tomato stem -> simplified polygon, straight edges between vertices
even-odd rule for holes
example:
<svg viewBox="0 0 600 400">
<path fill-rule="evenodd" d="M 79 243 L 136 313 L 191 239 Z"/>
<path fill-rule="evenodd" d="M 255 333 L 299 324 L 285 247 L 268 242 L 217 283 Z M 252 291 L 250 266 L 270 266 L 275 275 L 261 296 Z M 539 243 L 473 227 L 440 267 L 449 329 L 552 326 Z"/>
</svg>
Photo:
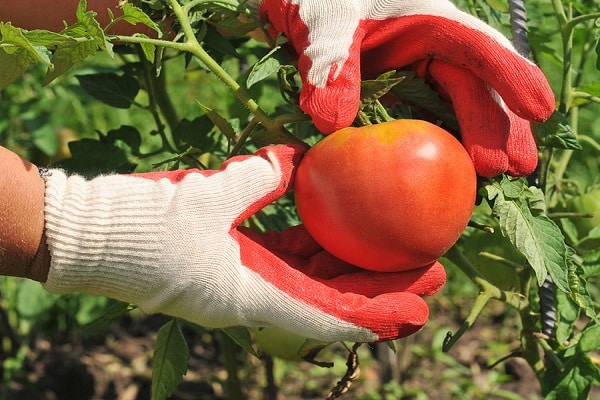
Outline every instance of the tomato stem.
<svg viewBox="0 0 600 400">
<path fill-rule="evenodd" d="M 135 36 L 112 36 L 115 40 L 127 43 L 148 44 L 161 47 L 169 48 L 188 53 L 196 57 L 223 83 L 227 86 L 230 90 L 248 109 L 267 130 L 277 136 L 281 142 L 288 143 L 293 143 L 306 146 L 304 142 L 286 130 L 283 126 L 276 124 L 272 120 L 258 104 L 237 81 L 226 72 L 221 65 L 214 60 L 205 50 L 197 39 L 187 14 L 188 9 L 181 6 L 177 0 L 169 0 L 169 3 L 175 16 L 179 22 L 184 33 L 185 41 L 179 42 Z"/>
<path fill-rule="evenodd" d="M 473 324 L 489 300 L 493 299 L 501 301 L 510 306 L 520 311 L 526 310 L 529 313 L 529 303 L 525 296 L 520 293 L 502 290 L 485 279 L 477 270 L 457 247 L 453 246 L 446 254 L 445 257 L 458 267 L 461 271 L 467 275 L 470 279 L 479 288 L 480 293 L 476 299 L 471 311 L 457 332 L 453 334 L 449 332 L 443 344 L 443 351 L 447 352 L 458 340 Z"/>
</svg>

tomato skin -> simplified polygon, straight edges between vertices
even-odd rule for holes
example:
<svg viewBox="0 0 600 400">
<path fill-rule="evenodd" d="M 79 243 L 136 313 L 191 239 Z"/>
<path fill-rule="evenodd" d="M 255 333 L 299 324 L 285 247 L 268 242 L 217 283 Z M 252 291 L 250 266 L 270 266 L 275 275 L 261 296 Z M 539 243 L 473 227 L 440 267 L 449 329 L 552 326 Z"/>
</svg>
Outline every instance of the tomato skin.
<svg viewBox="0 0 600 400">
<path fill-rule="evenodd" d="M 418 268 L 437 260 L 454 244 L 466 227 L 473 210 L 476 191 L 476 175 L 472 162 L 462 145 L 446 131 L 428 122 L 419 120 L 398 120 L 359 128 L 346 128 L 331 134 L 316 144 L 306 153 L 297 170 L 295 184 L 295 195 L 298 214 L 309 232 L 321 246 L 337 257 L 362 268 L 377 271 L 398 271 Z"/>
</svg>

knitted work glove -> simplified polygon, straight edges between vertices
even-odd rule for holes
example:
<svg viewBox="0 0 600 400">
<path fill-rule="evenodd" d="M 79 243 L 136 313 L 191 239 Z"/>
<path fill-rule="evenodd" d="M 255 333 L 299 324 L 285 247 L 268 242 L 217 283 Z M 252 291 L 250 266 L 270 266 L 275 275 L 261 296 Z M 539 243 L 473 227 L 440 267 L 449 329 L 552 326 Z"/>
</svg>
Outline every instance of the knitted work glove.
<svg viewBox="0 0 600 400">
<path fill-rule="evenodd" d="M 260 234 L 238 226 L 241 222 L 285 193 L 291 185 L 294 170 L 303 151 L 292 146 L 272 146 L 261 149 L 253 156 L 242 156 L 229 159 L 218 172 L 193 170 L 127 175 L 110 175 L 87 180 L 79 176 L 68 177 L 61 170 L 51 170 L 46 177 L 46 232 L 51 264 L 45 288 L 52 293 L 82 292 L 110 297 L 137 305 L 146 312 L 170 314 L 207 327 L 223 327 L 235 325 L 258 326 L 274 325 L 305 336 L 326 341 L 347 340 L 364 342 L 392 339 L 408 335 L 419 329 L 428 319 L 428 307 L 420 296 L 434 294 L 445 282 L 444 270 L 438 263 L 405 273 L 381 274 L 356 269 L 323 251 L 300 225 L 279 233 Z"/>
<path fill-rule="evenodd" d="M 509 41 L 500 33 L 476 18 L 459 10 L 447 0 L 357 0 L 335 1 L 311 0 L 250 0 L 249 5 L 266 21 L 270 22 L 272 35 L 281 32 L 287 37 L 298 54 L 298 66 L 303 82 L 300 100 L 300 107 L 310 115 L 319 130 L 327 134 L 351 124 L 358 112 L 361 79 L 371 78 L 386 71 L 402 69 L 416 69 L 433 84 L 442 96 L 447 96 L 455 111 L 460 126 L 462 142 L 473 160 L 479 175 L 489 177 L 505 172 L 517 176 L 530 174 L 538 164 L 536 147 L 528 121 L 543 122 L 555 110 L 553 93 L 540 69 L 516 52 Z"/>
</svg>

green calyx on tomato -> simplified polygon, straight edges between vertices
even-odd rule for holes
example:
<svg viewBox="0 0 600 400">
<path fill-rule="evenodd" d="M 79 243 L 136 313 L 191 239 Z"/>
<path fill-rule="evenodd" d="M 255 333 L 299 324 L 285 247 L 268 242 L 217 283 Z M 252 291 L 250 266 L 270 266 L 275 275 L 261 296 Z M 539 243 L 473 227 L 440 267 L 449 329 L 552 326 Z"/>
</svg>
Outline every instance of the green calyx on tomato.
<svg viewBox="0 0 600 400">
<path fill-rule="evenodd" d="M 295 184 L 295 197 L 299 215 L 306 228 L 320 245 L 336 257 L 362 268 L 378 271 L 397 271 L 413 269 L 432 263 L 445 253 L 458 239 L 469 221 L 474 205 L 476 193 L 476 175 L 471 159 L 459 141 L 446 131 L 426 121 L 405 119 L 357 128 L 347 128 L 333 133 L 314 145 L 306 154 L 298 167 Z"/>
</svg>

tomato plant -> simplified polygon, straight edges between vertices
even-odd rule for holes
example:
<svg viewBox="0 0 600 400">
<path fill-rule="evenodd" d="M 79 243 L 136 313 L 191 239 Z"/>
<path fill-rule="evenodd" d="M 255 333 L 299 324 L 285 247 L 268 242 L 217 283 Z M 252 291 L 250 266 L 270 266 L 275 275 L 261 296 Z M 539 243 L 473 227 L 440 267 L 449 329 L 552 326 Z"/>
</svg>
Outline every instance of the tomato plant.
<svg viewBox="0 0 600 400">
<path fill-rule="evenodd" d="M 531 58 L 543 68 L 557 96 L 557 111 L 547 123 L 534 125 L 540 158 L 538 172 L 525 180 L 502 176 L 478 181 L 479 202 L 460 240 L 440 258 L 449 271 L 445 290 L 431 299 L 431 319 L 421 332 L 404 341 L 363 346 L 362 373 L 350 396 L 359 399 L 384 398 L 385 387 L 403 388 L 394 398 L 594 398 L 600 385 L 598 315 L 600 251 L 594 243 L 599 229 L 577 226 L 596 222 L 573 214 L 596 212 L 590 204 L 575 205 L 599 185 L 600 91 L 598 84 L 598 11 L 593 1 L 528 0 L 526 6 Z M 315 143 L 323 138 L 298 108 L 299 76 L 282 39 L 266 44 L 248 38 L 247 33 L 266 28 L 250 17 L 245 2 L 234 0 L 128 0 L 120 13 L 87 13 L 84 0 L 77 11 L 60 9 L 70 27 L 65 32 L 23 31 L 15 24 L 0 23 L 0 143 L 35 162 L 91 176 L 102 173 L 124 173 L 183 168 L 216 168 L 229 156 L 249 153 L 266 144 L 296 141 Z M 264 381 L 280 385 L 281 397 L 320 397 L 344 374 L 290 361 L 259 377 L 267 361 L 254 357 L 253 347 L 268 348 L 291 335 L 281 331 L 264 340 L 244 329 L 210 330 L 178 321 L 165 324 L 163 329 L 142 325 L 148 339 L 156 339 L 153 363 L 137 368 L 147 355 L 119 362 L 124 375 L 97 378 L 97 384 L 112 379 L 119 385 L 95 397 L 114 397 L 122 379 L 131 388 L 149 386 L 149 369 L 153 369 L 154 399 L 163 398 L 192 382 L 217 388 L 208 396 L 235 399 L 277 398 L 262 396 Z M 0 376 L 0 398 L 73 398 L 74 393 L 31 396 L 17 389 L 44 390 L 46 380 L 38 368 L 47 348 L 57 352 L 51 356 L 90 359 L 96 345 L 109 336 L 108 345 L 94 361 L 103 361 L 122 344 L 123 332 L 152 319 L 130 310 L 125 304 L 107 308 L 104 299 L 81 297 L 48 298 L 42 288 L 32 283 L 3 277 L 0 281 Z M 361 83 L 361 110 L 354 124 L 382 126 L 391 119 L 427 119 L 459 134 L 452 110 L 413 70 L 398 70 Z M 300 223 L 292 195 L 287 195 L 245 222 L 257 230 L 280 229 Z M 489 0 L 455 0 L 459 7 L 470 11 L 510 36 L 508 21 L 521 13 L 509 13 L 507 3 Z M 393 152 L 362 149 L 352 142 L 345 146 L 355 152 L 348 166 L 372 178 L 375 170 L 386 178 L 401 171 L 372 167 Z M 417 209 L 445 199 L 426 195 L 434 190 L 449 191 L 454 184 L 446 174 L 441 179 L 415 179 L 399 189 L 419 188 Z M 100 313 L 104 331 L 90 343 L 88 325 L 84 335 L 72 315 L 94 319 Z M 426 216 L 429 223 L 414 229 L 440 228 L 448 217 L 446 211 Z M 148 35 L 133 35 L 113 29 L 131 23 L 143 24 Z M 65 129 L 75 132 L 65 152 L 56 133 Z M 509 372 L 512 361 L 524 361 L 530 374 Z M 370 200 L 384 210 L 397 195 Z M 166 21 L 174 21 L 172 36 L 164 32 Z M 92 370 L 116 371 L 111 360 L 104 369 L 95 365 Z M 59 353 L 61 340 L 67 339 L 69 351 Z M 106 322 L 121 323 L 114 335 Z M 388 102 L 388 94 L 403 100 L 397 103 Z M 372 396 L 364 394 L 367 386 L 377 392 Z M 291 343 L 289 357 L 297 354 Z"/>
<path fill-rule="evenodd" d="M 294 190 L 299 216 L 310 233 L 329 252 L 350 263 L 368 269 L 379 271 L 398 271 L 421 267 L 438 259 L 455 243 L 467 225 L 474 206 L 476 191 L 476 174 L 470 158 L 460 143 L 447 132 L 437 126 L 422 120 L 403 119 L 359 128 L 346 128 L 331 134 L 312 147 L 303 158 L 298 168 Z"/>
</svg>

